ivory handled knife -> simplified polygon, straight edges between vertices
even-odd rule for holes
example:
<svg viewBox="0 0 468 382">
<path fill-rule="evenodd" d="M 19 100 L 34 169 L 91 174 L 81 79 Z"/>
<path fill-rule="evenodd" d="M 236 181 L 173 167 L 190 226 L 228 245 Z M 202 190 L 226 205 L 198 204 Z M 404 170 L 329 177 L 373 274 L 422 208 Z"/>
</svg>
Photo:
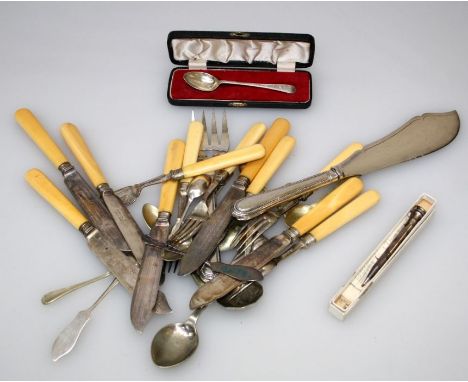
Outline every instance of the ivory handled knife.
<svg viewBox="0 0 468 382">
<path fill-rule="evenodd" d="M 144 254 L 137 282 L 133 293 L 130 313 L 131 321 L 136 330 L 142 331 L 152 316 L 152 309 L 156 302 L 163 263 L 162 254 L 164 250 L 162 247 L 158 247 L 147 245 Z M 170 217 L 174 206 L 178 185 L 178 180 L 171 180 L 162 184 L 159 205 L 159 213 L 156 222 L 150 232 L 150 237 L 159 243 L 166 244 L 170 231 Z M 174 169 L 180 168 L 183 162 L 185 143 L 180 140 L 174 140 L 169 143 L 164 168 L 164 173 L 168 173 Z"/>
<path fill-rule="evenodd" d="M 128 291 L 132 292 L 137 279 L 139 268 L 137 263 L 131 256 L 127 256 L 123 253 L 92 224 L 71 202 L 39 169 L 31 169 L 26 174 L 25 178 L 32 188 L 37 192 L 65 218 L 69 223 L 83 234 L 87 241 L 89 248 Z"/>
<path fill-rule="evenodd" d="M 299 219 L 289 228 L 266 242 L 254 251 L 236 260 L 233 264 L 250 266 L 259 270 L 275 258 L 280 256 L 303 235 L 310 231 L 332 215 L 358 195 L 363 190 L 363 182 L 358 178 L 353 178 L 348 180 L 331 192 L 324 198 L 310 211 L 305 215 Z M 190 305 L 191 309 L 203 306 L 222 297 L 237 287 L 241 283 L 225 275 L 217 275 L 213 280 L 200 287 L 191 298 Z"/>
<path fill-rule="evenodd" d="M 61 126 L 60 130 L 63 138 L 70 149 L 84 170 L 91 182 L 100 194 L 113 219 L 126 241 L 137 261 L 141 263 L 145 248 L 145 244 L 143 240 L 143 233 L 126 207 L 114 193 L 85 141 L 77 127 L 70 123 L 66 123 Z"/>
<path fill-rule="evenodd" d="M 26 174 L 25 178 L 32 188 L 37 192 L 70 223 L 85 236 L 89 248 L 124 287 L 132 294 L 136 283 L 139 270 L 139 266 L 132 256 L 127 256 L 121 251 L 116 246 L 111 240 L 100 232 L 44 174 L 39 169 L 31 169 Z M 171 309 L 164 294 L 161 292 L 158 294 L 156 303 L 153 308 L 153 312 L 157 314 L 164 314 L 169 313 Z"/>
<path fill-rule="evenodd" d="M 246 189 L 268 159 L 278 143 L 282 138 L 288 134 L 290 127 L 289 121 L 282 118 L 277 118 L 273 123 L 270 129 L 269 128 L 259 143 L 265 148 L 265 155 L 260 159 L 251 162 L 245 165 L 240 174 L 227 193 L 222 201 L 207 220 L 203 222 L 198 233 L 194 238 L 186 254 L 181 260 L 178 274 L 183 275 L 190 274 L 196 270 L 209 258 L 223 238 L 225 231 L 231 220 L 232 209 L 235 202 L 246 195 Z"/>
<path fill-rule="evenodd" d="M 256 144 L 242 149 L 236 150 L 217 156 L 177 169 L 171 170 L 168 174 L 164 174 L 141 183 L 136 184 L 132 186 L 128 186 L 114 192 L 127 205 L 132 204 L 138 197 L 144 187 L 162 183 L 169 180 L 179 180 L 184 178 L 197 176 L 212 172 L 216 170 L 238 165 L 256 160 L 265 156 L 265 148 L 260 144 Z"/>
<path fill-rule="evenodd" d="M 240 220 L 248 220 L 278 205 L 310 193 L 315 190 L 344 178 L 363 175 L 429 154 L 449 144 L 457 136 L 460 125 L 459 117 L 456 111 L 444 113 L 427 113 L 413 118 L 398 129 L 383 138 L 368 145 L 328 171 L 310 177 L 260 194 L 247 197 L 238 201 L 234 207 L 233 216 Z"/>
<path fill-rule="evenodd" d="M 24 108 L 16 111 L 15 116 L 17 122 L 48 158 L 52 163 L 63 174 L 65 184 L 72 194 L 79 205 L 83 210 L 90 221 L 101 233 L 108 236 L 116 245 L 120 249 L 124 251 L 130 251 L 130 249 L 102 201 L 96 192 L 83 178 L 79 172 L 72 166 L 65 155 L 49 135 L 39 121 L 30 110 Z"/>
</svg>

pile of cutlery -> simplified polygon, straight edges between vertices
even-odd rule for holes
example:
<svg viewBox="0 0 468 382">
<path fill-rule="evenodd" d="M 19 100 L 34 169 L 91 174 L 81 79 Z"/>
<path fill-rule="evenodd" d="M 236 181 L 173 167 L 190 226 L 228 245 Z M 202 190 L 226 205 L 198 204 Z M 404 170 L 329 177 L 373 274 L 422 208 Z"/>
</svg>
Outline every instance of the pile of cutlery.
<svg viewBox="0 0 468 382">
<path fill-rule="evenodd" d="M 62 174 L 66 185 L 78 205 L 79 209 L 37 168 L 26 172 L 26 181 L 77 229 L 84 235 L 91 250 L 105 267 L 105 273 L 83 282 L 47 293 L 42 298 L 43 304 L 49 304 L 84 286 L 111 276 L 113 280 L 94 303 L 87 309 L 79 312 L 75 318 L 58 336 L 52 345 L 52 357 L 55 362 L 72 350 L 95 308 L 116 285 L 121 284 L 131 294 L 130 319 L 136 330 L 142 331 L 153 316 L 172 312 L 171 307 L 162 289 L 166 274 L 191 275 L 198 287 L 189 303 L 194 312 L 186 322 L 166 326 L 156 333 L 150 350 L 154 363 L 162 367 L 173 366 L 183 361 L 195 351 L 198 341 L 196 322 L 201 312 L 213 301 L 230 308 L 242 308 L 254 303 L 262 296 L 263 288 L 260 281 L 283 260 L 300 250 L 318 242 L 374 206 L 379 201 L 379 194 L 373 190 L 363 192 L 362 175 L 434 152 L 450 143 L 458 133 L 459 121 L 457 112 L 424 114 L 414 118 L 387 136 L 367 146 L 355 143 L 347 147 L 316 175 L 275 189 L 264 191 L 266 185 L 286 160 L 297 142 L 290 134 L 291 127 L 288 120 L 278 117 L 268 129 L 264 123 L 254 123 L 231 152 L 226 112 L 223 114 L 220 132 L 214 112 L 208 129 L 204 111 L 199 121 L 193 114 L 185 138 L 169 141 L 162 175 L 115 191 L 100 168 L 78 128 L 69 122 L 59 128 L 63 138 L 90 181 L 84 179 L 28 108 L 16 111 L 16 121 Z M 146 233 L 139 227 L 127 207 L 139 197 L 144 187 L 161 184 L 159 206 L 144 204 L 143 215 L 150 229 Z M 304 203 L 316 189 L 337 183 L 325 197 L 310 204 Z M 289 226 L 281 234 L 268 238 L 266 232 L 281 219 Z M 235 254 L 231 261 L 224 259 L 223 251 L 234 250 Z M 227 183 L 229 188 L 221 200 L 219 192 Z"/>
</svg>

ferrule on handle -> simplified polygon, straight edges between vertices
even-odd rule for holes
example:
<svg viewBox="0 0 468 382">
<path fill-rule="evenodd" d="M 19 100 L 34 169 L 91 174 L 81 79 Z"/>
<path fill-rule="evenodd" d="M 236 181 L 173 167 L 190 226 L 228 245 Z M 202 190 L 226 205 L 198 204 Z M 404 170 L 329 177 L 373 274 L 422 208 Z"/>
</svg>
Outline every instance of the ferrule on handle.
<svg viewBox="0 0 468 382">
<path fill-rule="evenodd" d="M 17 122 L 53 164 L 57 168 L 62 164 L 69 161 L 64 154 L 31 111 L 25 108 L 23 108 L 16 111 L 15 116 Z"/>
</svg>

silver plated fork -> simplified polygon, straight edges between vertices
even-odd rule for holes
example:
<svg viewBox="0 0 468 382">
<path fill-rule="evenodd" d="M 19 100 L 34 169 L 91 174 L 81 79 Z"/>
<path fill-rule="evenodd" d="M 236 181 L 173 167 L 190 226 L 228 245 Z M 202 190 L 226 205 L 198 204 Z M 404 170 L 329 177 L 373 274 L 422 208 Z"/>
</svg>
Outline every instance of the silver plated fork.
<svg viewBox="0 0 468 382">
<path fill-rule="evenodd" d="M 202 197 L 195 206 L 191 214 L 179 227 L 177 231 L 171 233 L 170 241 L 177 245 L 191 239 L 198 231 L 201 225 L 208 216 L 208 201 L 211 197 L 215 197 L 217 189 L 225 182 L 230 174 L 223 170 L 218 170 L 212 175 L 210 185 Z M 211 128 L 209 134 L 206 123 L 205 113 L 202 114 L 202 123 L 204 126 L 204 132 L 199 157 L 199 161 L 206 158 L 219 155 L 229 151 L 229 137 L 226 113 L 224 110 L 222 124 L 221 139 L 219 136 L 216 124 L 216 117 L 214 111 L 212 114 Z"/>
</svg>

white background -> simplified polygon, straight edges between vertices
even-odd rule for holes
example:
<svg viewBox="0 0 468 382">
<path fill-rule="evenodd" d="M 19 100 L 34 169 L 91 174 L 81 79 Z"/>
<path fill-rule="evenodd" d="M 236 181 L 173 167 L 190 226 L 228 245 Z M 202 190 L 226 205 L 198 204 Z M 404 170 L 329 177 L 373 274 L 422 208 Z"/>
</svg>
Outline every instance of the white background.
<svg viewBox="0 0 468 382">
<path fill-rule="evenodd" d="M 0 379 L 467 379 L 468 262 L 466 221 L 468 214 L 466 193 L 468 188 L 466 127 L 468 76 L 467 64 L 468 8 L 467 3 L 188 3 L 47 3 L 0 3 L 0 160 L 2 172 L 0 228 L 2 233 L 0 356 Z M 185 320 L 189 313 L 188 301 L 195 288 L 190 278 L 169 277 L 164 287 L 174 311 L 170 316 L 153 318 L 142 336 L 133 331 L 129 318 L 130 296 L 118 286 L 98 308 L 74 351 L 55 365 L 50 359 L 50 347 L 56 335 L 81 310 L 91 305 L 109 281 L 100 282 L 47 307 L 40 304 L 42 293 L 102 273 L 103 267 L 86 248 L 85 240 L 69 224 L 31 190 L 22 177 L 26 169 L 38 166 L 65 191 L 60 175 L 13 120 L 16 108 L 27 107 L 33 110 L 61 146 L 65 147 L 57 128 L 68 120 L 80 127 L 111 185 L 117 188 L 161 173 L 166 145 L 171 138 L 184 138 L 191 109 L 171 106 L 166 99 L 166 88 L 171 65 L 165 44 L 168 32 L 179 29 L 310 33 L 316 37 L 316 55 L 312 69 L 314 100 L 308 110 L 228 109 L 232 143 L 236 144 L 249 126 L 258 120 L 269 124 L 278 116 L 289 118 L 298 146 L 271 183 L 274 187 L 312 174 L 353 140 L 368 143 L 392 131 L 417 114 L 458 110 L 463 125 L 454 143 L 435 154 L 364 177 L 366 187 L 378 190 L 383 198 L 378 206 L 322 243 L 289 259 L 264 281 L 265 295 L 257 305 L 244 311 L 228 311 L 217 305 L 210 306 L 199 319 L 200 346 L 191 359 L 174 369 L 159 369 L 152 364 L 148 347 L 155 332 L 165 324 Z M 343 323 L 327 312 L 329 299 L 423 191 L 439 199 L 436 214 L 393 267 Z M 130 210 L 143 227 L 140 209 L 144 202 L 158 203 L 159 189 L 148 189 Z"/>
</svg>

